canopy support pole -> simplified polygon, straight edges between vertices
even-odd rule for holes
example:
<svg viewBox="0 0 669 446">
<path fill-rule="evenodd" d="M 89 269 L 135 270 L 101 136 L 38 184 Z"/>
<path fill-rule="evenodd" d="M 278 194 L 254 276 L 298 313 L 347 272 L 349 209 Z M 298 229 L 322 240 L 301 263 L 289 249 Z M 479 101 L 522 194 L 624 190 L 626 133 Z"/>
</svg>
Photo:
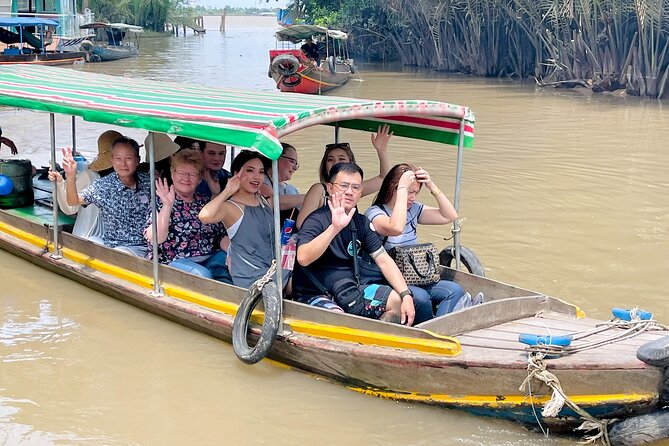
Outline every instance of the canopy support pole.
<svg viewBox="0 0 669 446">
<path fill-rule="evenodd" d="M 458 138 L 455 184 L 454 199 L 453 204 L 456 211 L 459 211 L 460 194 L 462 170 L 462 162 L 464 142 L 465 124 L 465 120 L 466 112 L 461 119 Z M 453 229 L 452 227 L 454 246 L 454 257 L 456 261 L 456 269 L 459 270 L 461 266 L 460 251 L 460 220 L 456 219 L 453 223 Z"/>
<path fill-rule="evenodd" d="M 340 142 L 339 141 L 340 127 L 338 121 L 336 124 L 335 122 L 334 128 L 335 144 Z"/>
<path fill-rule="evenodd" d="M 164 295 L 163 289 L 160 285 L 157 234 L 157 220 L 156 197 L 156 183 L 155 166 L 154 143 L 154 132 L 149 132 L 147 140 L 147 148 L 149 156 L 150 189 L 151 195 L 152 241 L 151 239 L 152 247 L 153 279 L 153 290 L 152 295 L 159 297 Z"/>
<path fill-rule="evenodd" d="M 273 208 L 274 230 L 274 254 L 276 261 L 276 284 L 282 296 L 284 287 L 281 264 L 282 264 L 282 260 L 280 209 L 279 191 L 278 162 L 277 160 L 272 160 L 272 173 L 273 195 Z"/>
<path fill-rule="evenodd" d="M 58 222 L 59 212 L 57 188 L 53 182 L 52 191 L 52 206 L 53 212 L 52 216 L 53 244 L 54 246 L 53 251 L 50 257 L 54 259 L 58 259 L 62 258 L 59 242 L 59 226 Z M 51 167 L 54 172 L 57 171 L 56 166 L 55 128 L 55 115 L 50 112 L 50 140 L 51 162 Z"/>
<path fill-rule="evenodd" d="M 76 141 L 76 118 L 73 114 L 71 121 L 72 139 L 72 148 L 73 154 L 77 154 Z"/>
</svg>

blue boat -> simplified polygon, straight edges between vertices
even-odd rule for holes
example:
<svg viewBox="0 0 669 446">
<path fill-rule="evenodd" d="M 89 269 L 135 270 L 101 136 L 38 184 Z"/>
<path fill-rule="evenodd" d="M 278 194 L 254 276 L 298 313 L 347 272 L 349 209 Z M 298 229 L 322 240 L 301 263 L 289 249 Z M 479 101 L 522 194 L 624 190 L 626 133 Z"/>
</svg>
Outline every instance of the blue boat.
<svg viewBox="0 0 669 446">
<path fill-rule="evenodd" d="M 60 23 L 54 19 L 30 17 L 5 17 L 0 19 L 0 41 L 6 45 L 0 54 L 0 64 L 45 64 L 56 65 L 71 64 L 78 61 L 83 61 L 84 56 L 83 52 L 67 52 L 60 50 L 53 50 L 47 49 L 53 42 L 53 36 L 60 27 Z"/>
<path fill-rule="evenodd" d="M 93 39 L 83 41 L 80 48 L 86 53 L 86 57 L 89 62 L 99 62 L 123 59 L 139 55 L 139 47 L 140 37 L 143 32 L 143 27 L 121 23 L 108 23 L 96 22 L 80 26 L 81 29 L 92 30 L 96 31 Z M 133 38 L 128 39 L 129 35 Z"/>
</svg>

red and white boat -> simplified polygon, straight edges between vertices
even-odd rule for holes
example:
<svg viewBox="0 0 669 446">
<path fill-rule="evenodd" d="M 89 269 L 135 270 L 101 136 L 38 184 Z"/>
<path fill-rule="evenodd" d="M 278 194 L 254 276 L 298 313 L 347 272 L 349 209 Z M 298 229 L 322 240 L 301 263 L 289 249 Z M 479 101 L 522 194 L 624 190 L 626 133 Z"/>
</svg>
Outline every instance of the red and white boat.
<svg viewBox="0 0 669 446">
<path fill-rule="evenodd" d="M 329 29 L 314 25 L 293 25 L 282 28 L 276 32 L 277 43 L 281 43 L 282 47 L 270 51 L 270 57 L 269 76 L 273 78 L 280 91 L 313 94 L 319 94 L 345 84 L 355 72 L 355 67 L 352 60 L 348 58 L 346 44 L 347 34 L 341 31 Z M 313 38 L 322 50 L 322 60 L 318 65 L 297 46 L 308 38 Z"/>
</svg>

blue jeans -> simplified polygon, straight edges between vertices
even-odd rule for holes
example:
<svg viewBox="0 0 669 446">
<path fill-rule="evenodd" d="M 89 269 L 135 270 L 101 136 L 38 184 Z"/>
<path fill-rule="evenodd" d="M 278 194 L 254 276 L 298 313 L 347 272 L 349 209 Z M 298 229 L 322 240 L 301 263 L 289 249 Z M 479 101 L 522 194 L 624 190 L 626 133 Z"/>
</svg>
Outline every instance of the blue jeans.
<svg viewBox="0 0 669 446">
<path fill-rule="evenodd" d="M 409 286 L 414 302 L 414 306 L 416 311 L 414 324 L 424 322 L 436 316 L 437 317 L 450 313 L 460 297 L 464 294 L 463 288 L 458 284 L 454 282 L 445 280 L 441 280 L 434 284 L 420 287 L 412 285 Z M 435 306 L 436 312 L 432 313 Z"/>
<path fill-rule="evenodd" d="M 226 265 L 227 253 L 221 250 L 209 256 L 205 256 L 190 258 L 182 258 L 176 259 L 168 264 L 170 266 L 197 276 L 203 277 L 220 281 L 225 283 L 232 284 L 232 280 Z"/>
</svg>

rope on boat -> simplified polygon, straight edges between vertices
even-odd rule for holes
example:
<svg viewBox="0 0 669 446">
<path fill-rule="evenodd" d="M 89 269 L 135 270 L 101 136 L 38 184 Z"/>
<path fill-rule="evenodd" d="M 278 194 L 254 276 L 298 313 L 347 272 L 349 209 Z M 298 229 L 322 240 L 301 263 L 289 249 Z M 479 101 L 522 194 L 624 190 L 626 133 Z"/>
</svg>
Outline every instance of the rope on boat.
<svg viewBox="0 0 669 446">
<path fill-rule="evenodd" d="M 528 347 L 528 375 L 520 386 L 521 391 L 528 389 L 530 398 L 532 398 L 531 381 L 535 379 L 547 385 L 552 391 L 551 399 L 544 405 L 541 413 L 543 417 L 557 417 L 561 410 L 566 405 L 584 421 L 576 430 L 587 431 L 598 431 L 592 435 L 586 435 L 584 445 L 600 440 L 607 446 L 611 445 L 608 432 L 608 425 L 617 419 L 599 419 L 591 415 L 568 397 L 564 391 L 557 376 L 546 369 L 544 358 L 558 357 L 583 351 L 635 337 L 647 331 L 654 330 L 669 330 L 665 326 L 652 319 L 646 320 L 641 320 L 637 306 L 631 310 L 631 321 L 616 319 L 599 324 L 595 328 L 570 334 L 574 340 L 581 339 L 613 329 L 620 329 L 624 331 L 612 335 L 602 340 L 586 342 L 578 346 L 563 346 L 540 344 Z"/>
<path fill-rule="evenodd" d="M 271 264 L 265 275 L 254 282 L 251 286 L 249 291 L 251 295 L 262 292 L 263 287 L 272 280 L 274 275 L 276 271 L 276 259 L 273 259 Z"/>
<path fill-rule="evenodd" d="M 545 384 L 552 389 L 552 394 L 550 399 L 544 406 L 541 413 L 543 417 L 556 417 L 563 408 L 565 404 L 571 409 L 579 415 L 583 422 L 576 430 L 591 431 L 597 430 L 596 434 L 583 436 L 585 441 L 581 444 L 590 444 L 600 439 L 607 446 L 611 445 L 608 435 L 608 424 L 616 420 L 599 419 L 591 415 L 568 397 L 564 391 L 558 378 L 552 373 L 547 370 L 543 360 L 545 356 L 543 353 L 533 352 L 528 355 L 528 375 L 523 382 L 519 389 L 524 392 L 527 387 L 531 389 L 530 384 L 534 378 Z M 529 395 L 532 400 L 532 394 L 530 389 Z"/>
</svg>

